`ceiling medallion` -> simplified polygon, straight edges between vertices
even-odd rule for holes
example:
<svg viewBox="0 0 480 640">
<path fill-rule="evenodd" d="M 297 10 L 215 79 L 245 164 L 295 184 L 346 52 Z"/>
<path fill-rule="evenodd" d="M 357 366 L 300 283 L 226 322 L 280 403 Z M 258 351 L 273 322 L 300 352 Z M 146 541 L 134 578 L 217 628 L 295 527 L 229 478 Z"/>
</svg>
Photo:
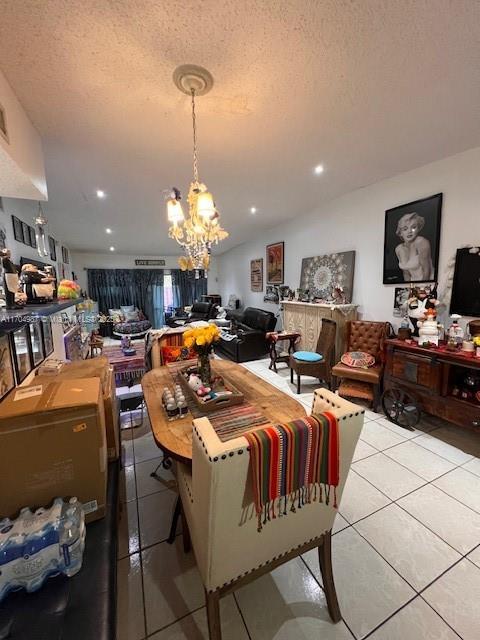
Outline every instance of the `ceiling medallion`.
<svg viewBox="0 0 480 640">
<path fill-rule="evenodd" d="M 195 101 L 195 97 L 203 95 L 209 92 L 213 85 L 213 77 L 206 69 L 193 65 L 182 65 L 173 72 L 173 80 L 179 90 L 191 96 L 193 141 L 193 180 L 190 185 L 187 201 L 189 206 L 189 213 L 186 219 L 182 208 L 180 191 L 175 187 L 171 191 L 167 204 L 167 215 L 169 223 L 169 237 L 173 239 L 183 248 L 185 255 L 179 258 L 179 264 L 182 270 L 196 270 L 201 269 L 208 270 L 210 259 L 211 246 L 228 237 L 228 233 L 219 224 L 220 215 L 215 206 L 214 200 L 206 185 L 200 182 L 198 172 Z"/>
</svg>

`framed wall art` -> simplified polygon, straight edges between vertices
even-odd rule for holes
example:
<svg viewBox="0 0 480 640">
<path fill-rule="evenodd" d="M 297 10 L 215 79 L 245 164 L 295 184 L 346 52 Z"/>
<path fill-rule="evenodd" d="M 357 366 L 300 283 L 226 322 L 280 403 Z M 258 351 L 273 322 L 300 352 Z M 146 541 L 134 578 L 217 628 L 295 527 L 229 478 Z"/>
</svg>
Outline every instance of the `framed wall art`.
<svg viewBox="0 0 480 640">
<path fill-rule="evenodd" d="M 12 332 L 12 342 L 13 356 L 17 380 L 17 384 L 20 384 L 32 370 L 32 364 L 30 346 L 30 338 L 28 329 L 28 325 L 26 325 Z"/>
<path fill-rule="evenodd" d="M 263 292 L 263 258 L 251 260 L 250 266 L 251 288 L 252 292 Z"/>
<path fill-rule="evenodd" d="M 18 242 L 24 243 L 23 232 L 22 221 L 17 218 L 18 217 L 12 216 L 12 220 L 14 235 L 14 239 Z"/>
<path fill-rule="evenodd" d="M 0 401 L 15 387 L 15 379 L 13 362 L 9 338 L 8 334 L 0 335 Z"/>
<path fill-rule="evenodd" d="M 56 242 L 54 238 L 50 236 L 49 237 L 49 245 L 50 259 L 54 262 L 56 262 L 57 258 L 56 251 Z"/>
<path fill-rule="evenodd" d="M 348 304 L 352 302 L 355 259 L 355 251 L 348 251 L 302 259 L 300 289 L 309 292 L 309 296 L 315 298 L 327 301 L 334 301 L 338 299 Z"/>
<path fill-rule="evenodd" d="M 440 237 L 442 200 L 443 193 L 435 195 L 387 210 L 385 216 L 383 284 L 395 284 L 429 282 L 437 281 Z"/>
<path fill-rule="evenodd" d="M 27 245 L 28 246 L 30 246 L 30 238 L 29 227 L 25 222 L 21 222 L 22 228 L 23 239 L 23 243 Z"/>
<path fill-rule="evenodd" d="M 274 243 L 266 247 L 266 260 L 267 280 L 267 284 L 272 284 L 274 285 L 283 284 L 284 280 L 284 242 Z"/>
<path fill-rule="evenodd" d="M 36 248 L 37 248 L 36 234 L 34 228 L 29 226 L 29 243 L 31 247 Z"/>
<path fill-rule="evenodd" d="M 411 289 L 407 287 L 395 287 L 394 292 L 394 300 L 393 317 L 403 317 L 406 313 L 406 304 L 409 298 L 411 293 Z"/>
<path fill-rule="evenodd" d="M 62 246 L 62 259 L 63 263 L 68 264 L 69 262 L 69 253 L 67 248 Z"/>
</svg>

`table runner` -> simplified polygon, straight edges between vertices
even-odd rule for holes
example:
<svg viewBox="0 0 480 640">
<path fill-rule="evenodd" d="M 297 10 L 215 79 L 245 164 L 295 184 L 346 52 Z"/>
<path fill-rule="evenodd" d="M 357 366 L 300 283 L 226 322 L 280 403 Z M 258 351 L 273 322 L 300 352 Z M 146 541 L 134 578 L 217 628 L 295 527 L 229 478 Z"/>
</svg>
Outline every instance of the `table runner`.
<svg viewBox="0 0 480 640">
<path fill-rule="evenodd" d="M 118 383 L 127 379 L 130 380 L 141 378 L 145 373 L 145 347 L 143 342 L 138 344 L 133 343 L 133 347 L 136 351 L 136 355 L 125 356 L 120 346 L 113 345 L 104 347 L 102 352 L 108 359 L 114 370 L 116 381 Z"/>
<path fill-rule="evenodd" d="M 337 509 L 336 488 L 339 482 L 339 439 L 337 418 L 328 412 L 319 415 L 303 417 L 291 422 L 244 433 L 249 444 L 250 456 L 253 471 L 252 476 L 254 501 L 258 522 L 258 532 L 269 521 L 288 514 L 287 508 L 290 501 L 289 511 L 293 512 L 314 501 L 323 502 L 323 495 L 325 491 L 325 503 L 329 505 L 331 488 L 333 487 L 334 497 L 333 507 Z"/>
</svg>

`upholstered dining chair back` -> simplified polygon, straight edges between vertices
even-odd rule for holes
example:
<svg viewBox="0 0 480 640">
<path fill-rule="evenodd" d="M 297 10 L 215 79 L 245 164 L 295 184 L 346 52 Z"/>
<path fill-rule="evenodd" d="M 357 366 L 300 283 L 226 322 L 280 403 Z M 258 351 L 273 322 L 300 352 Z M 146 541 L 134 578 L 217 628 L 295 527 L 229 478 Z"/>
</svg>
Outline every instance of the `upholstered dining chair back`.
<svg viewBox="0 0 480 640">
<path fill-rule="evenodd" d="M 337 511 L 332 504 L 313 502 L 287 515 L 269 521 L 257 532 L 257 518 L 254 510 L 250 459 L 246 438 L 241 437 L 225 442 L 220 441 L 207 417 L 194 420 L 193 437 L 193 461 L 192 468 L 179 464 L 177 470 L 178 486 L 198 566 L 208 594 L 221 589 L 265 565 L 300 548 L 310 541 L 312 548 L 323 534 L 331 530 Z M 339 445 L 340 481 L 337 490 L 337 501 L 340 506 L 342 494 L 364 419 L 364 409 L 345 400 L 325 389 L 315 390 L 312 413 L 332 412 L 339 420 Z"/>
<path fill-rule="evenodd" d="M 359 351 L 366 352 L 372 355 L 377 362 L 382 362 L 383 358 L 384 344 L 387 331 L 387 323 L 374 321 L 349 321 L 347 324 L 347 351 Z"/>
<path fill-rule="evenodd" d="M 327 363 L 331 366 L 334 360 L 336 331 L 337 327 L 335 321 L 328 319 L 323 319 L 316 347 L 316 352 L 323 355 L 323 361 Z"/>
</svg>

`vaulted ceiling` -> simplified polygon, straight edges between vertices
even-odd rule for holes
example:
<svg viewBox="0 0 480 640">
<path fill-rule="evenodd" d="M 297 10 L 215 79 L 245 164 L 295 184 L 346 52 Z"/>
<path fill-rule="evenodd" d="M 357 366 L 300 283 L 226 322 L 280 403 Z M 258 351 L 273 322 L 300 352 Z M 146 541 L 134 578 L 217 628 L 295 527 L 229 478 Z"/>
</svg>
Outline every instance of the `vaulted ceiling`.
<svg viewBox="0 0 480 640">
<path fill-rule="evenodd" d="M 172 81 L 172 71 L 180 64 L 193 63 L 207 67 L 216 79 L 212 92 L 197 101 L 200 176 L 214 193 L 225 226 L 231 234 L 220 251 L 251 238 L 259 230 L 296 217 L 341 194 L 480 144 L 480 3 L 473 0 L 321 0 L 217 0 L 2 0 L 0 23 L 0 67 L 43 139 L 49 192 L 48 217 L 73 249 L 105 252 L 112 243 L 119 253 L 174 254 L 177 246 L 168 238 L 163 191 L 174 185 L 186 192 L 191 178 L 191 127 L 188 97 L 178 92 Z M 313 167 L 321 162 L 326 169 L 320 177 L 313 174 Z M 108 194 L 102 201 L 94 194 L 99 187 Z M 259 210 L 254 217 L 248 212 L 252 205 Z M 115 234 L 106 237 L 105 227 L 111 227 Z"/>
</svg>

